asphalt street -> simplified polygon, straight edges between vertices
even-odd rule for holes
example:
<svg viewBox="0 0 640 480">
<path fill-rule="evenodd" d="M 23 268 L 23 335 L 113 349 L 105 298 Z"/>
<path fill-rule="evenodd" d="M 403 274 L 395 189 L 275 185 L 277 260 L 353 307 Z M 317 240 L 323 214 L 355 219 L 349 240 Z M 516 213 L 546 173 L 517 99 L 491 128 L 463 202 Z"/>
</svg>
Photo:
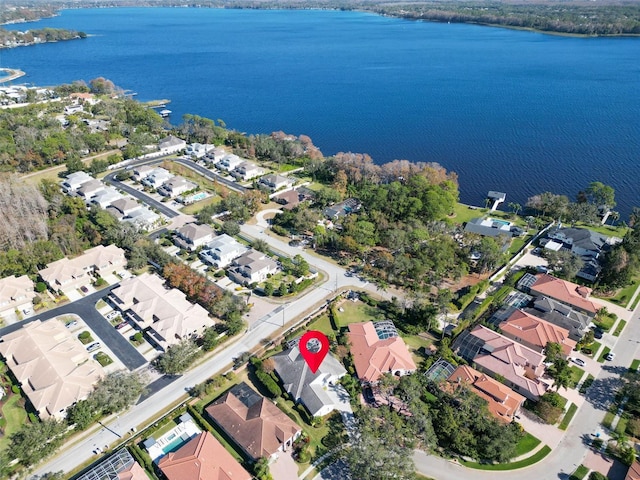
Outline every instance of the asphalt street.
<svg viewBox="0 0 640 480">
<path fill-rule="evenodd" d="M 196 172 L 209 180 L 220 183 L 233 190 L 243 193 L 248 189 L 239 184 L 213 172 L 210 170 L 190 160 L 181 158 L 171 159 L 177 164 L 178 163 Z"/>
<path fill-rule="evenodd" d="M 135 370 L 148 362 L 95 308 L 96 303 L 103 297 L 107 295 L 110 288 L 114 288 L 119 284 L 115 284 L 105 289 L 90 294 L 74 302 L 69 303 L 0 329 L 0 337 L 17 330 L 27 323 L 38 319 L 44 321 L 64 314 L 75 314 L 81 317 L 100 339 L 122 362 L 130 370 Z"/>
<path fill-rule="evenodd" d="M 179 215 L 179 213 L 173 210 L 162 203 L 154 199 L 150 196 L 138 190 L 115 179 L 117 172 L 112 172 L 105 176 L 105 181 L 110 183 L 115 187 L 125 192 L 157 210 L 159 212 L 171 219 Z"/>
</svg>

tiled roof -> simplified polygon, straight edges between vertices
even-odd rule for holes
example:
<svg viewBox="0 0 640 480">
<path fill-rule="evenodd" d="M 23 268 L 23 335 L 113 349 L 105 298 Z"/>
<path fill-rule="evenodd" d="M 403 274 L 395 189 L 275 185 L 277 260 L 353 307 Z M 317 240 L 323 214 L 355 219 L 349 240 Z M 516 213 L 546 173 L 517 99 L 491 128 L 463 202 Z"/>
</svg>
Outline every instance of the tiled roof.
<svg viewBox="0 0 640 480">
<path fill-rule="evenodd" d="M 204 432 L 192 439 L 176 451 L 165 456 L 159 461 L 158 466 L 169 480 L 250 480 L 251 476 L 213 436 L 208 432 Z"/>
<path fill-rule="evenodd" d="M 581 310 L 594 314 L 603 306 L 588 299 L 591 293 L 591 289 L 587 287 L 578 285 L 574 283 L 559 279 L 547 274 L 537 274 L 535 283 L 531 284 L 530 291 L 551 297 L 567 304 L 572 305 Z"/>
<path fill-rule="evenodd" d="M 351 344 L 351 350 L 357 375 L 363 381 L 375 382 L 385 373 L 397 371 L 413 371 L 417 368 L 403 340 L 398 336 L 380 340 L 372 322 L 350 324 L 348 336 Z"/>
<path fill-rule="evenodd" d="M 522 341 L 530 347 L 539 349 L 541 352 L 549 342 L 560 344 L 565 355 L 569 355 L 576 345 L 575 341 L 570 339 L 568 330 L 536 317 L 521 310 L 515 310 L 506 320 L 500 323 L 499 327 L 505 335 L 518 341 Z"/>
</svg>

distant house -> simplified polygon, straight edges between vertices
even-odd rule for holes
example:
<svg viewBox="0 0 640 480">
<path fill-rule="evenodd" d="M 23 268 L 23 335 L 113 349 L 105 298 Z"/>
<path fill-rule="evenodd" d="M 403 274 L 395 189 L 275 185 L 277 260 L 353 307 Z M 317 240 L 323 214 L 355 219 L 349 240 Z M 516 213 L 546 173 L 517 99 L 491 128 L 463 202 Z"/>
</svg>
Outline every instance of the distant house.
<svg viewBox="0 0 640 480">
<path fill-rule="evenodd" d="M 207 153 L 215 148 L 215 145 L 211 144 L 192 143 L 187 146 L 185 153 L 190 156 L 197 158 L 201 158 L 208 154 Z"/>
<path fill-rule="evenodd" d="M 273 199 L 277 202 L 283 205 L 283 208 L 287 210 L 291 210 L 300 204 L 300 196 L 297 190 L 288 190 L 274 196 Z"/>
<path fill-rule="evenodd" d="M 537 296 L 545 296 L 556 300 L 563 303 L 580 312 L 584 313 L 590 317 L 594 317 L 602 306 L 598 303 L 589 299 L 592 289 L 585 286 L 578 285 L 574 283 L 559 279 L 548 274 L 542 273 L 537 275 L 525 274 L 518 283 L 518 288 Z"/>
<path fill-rule="evenodd" d="M 147 165 L 140 165 L 142 166 L 135 167 L 132 171 L 132 176 L 134 180 L 139 181 L 143 180 L 144 179 L 155 170 L 155 167 Z"/>
<path fill-rule="evenodd" d="M 170 154 L 179 152 L 185 149 L 187 145 L 185 141 L 174 136 L 170 135 L 171 136 L 166 137 L 159 141 L 158 146 L 160 153 L 165 154 Z"/>
<path fill-rule="evenodd" d="M 144 470 L 134 459 L 125 446 L 113 454 L 98 463 L 93 465 L 90 469 L 85 471 L 81 476 L 76 478 L 76 480 L 148 480 L 148 477 Z"/>
<path fill-rule="evenodd" d="M 417 369 L 412 357 L 404 342 L 391 321 L 377 322 L 353 323 L 349 325 L 348 337 L 351 347 L 351 351 L 356 372 L 361 382 L 375 384 L 383 374 L 390 373 L 397 376 L 406 375 L 413 372 Z"/>
<path fill-rule="evenodd" d="M 582 338 L 589 328 L 592 318 L 585 314 L 577 311 L 565 304 L 544 296 L 540 296 L 535 299 L 532 307 L 522 308 L 526 313 L 543 319 L 549 322 L 569 330 L 569 337 L 573 340 L 578 341 Z"/>
<path fill-rule="evenodd" d="M 98 191 L 91 199 L 91 203 L 105 209 L 115 201 L 123 198 L 123 195 L 116 190 L 115 188 L 111 187 L 107 187 L 102 190 Z"/>
<path fill-rule="evenodd" d="M 230 173 L 239 180 L 247 181 L 260 176 L 264 174 L 264 170 L 258 166 L 251 162 L 245 161 L 236 166 L 235 169 Z"/>
<path fill-rule="evenodd" d="M 141 206 L 137 201 L 130 197 L 125 197 L 120 199 L 113 201 L 109 207 L 107 207 L 107 210 L 119 219 L 123 218 L 141 207 Z"/>
<path fill-rule="evenodd" d="M 76 288 L 90 284 L 93 280 L 93 276 L 100 276 L 122 270 L 126 265 L 125 251 L 114 245 L 104 246 L 100 245 L 86 251 L 81 255 L 72 259 L 64 258 L 51 263 L 45 268 L 39 271 L 39 275 L 49 286 L 53 291 Z"/>
<path fill-rule="evenodd" d="M 197 184 L 179 176 L 176 176 L 163 183 L 158 189 L 158 193 L 171 198 L 176 197 L 185 193 L 198 187 Z"/>
<path fill-rule="evenodd" d="M 161 219 L 160 215 L 154 212 L 147 207 L 143 206 L 138 206 L 140 207 L 132 211 L 121 219 L 123 221 L 131 223 L 142 230 L 149 231 L 157 227 Z"/>
<path fill-rule="evenodd" d="M 512 228 L 510 222 L 496 220 L 489 218 L 478 217 L 468 221 L 465 225 L 464 230 L 465 233 L 472 233 L 484 236 L 493 237 L 504 236 L 508 238 L 513 238 Z"/>
<path fill-rule="evenodd" d="M 477 325 L 472 331 L 465 331 L 457 337 L 453 345 L 453 350 L 469 363 L 474 363 L 480 370 L 495 376 L 498 375 L 503 378 L 505 384 L 519 393 L 532 400 L 536 401 L 546 392 L 548 385 L 539 379 L 545 371 L 544 360 L 544 355 L 535 351 L 481 325 Z"/>
<path fill-rule="evenodd" d="M 203 261 L 217 268 L 224 268 L 232 262 L 236 258 L 246 252 L 249 249 L 225 233 L 216 237 L 210 242 L 208 243 L 206 248 L 201 251 L 199 255 Z"/>
<path fill-rule="evenodd" d="M 234 154 L 227 154 L 217 163 L 217 167 L 228 172 L 232 171 L 244 161 L 243 159 Z"/>
<path fill-rule="evenodd" d="M 214 165 L 220 162 L 228 153 L 223 147 L 216 147 L 208 151 L 204 158 L 205 162 L 209 163 Z"/>
<path fill-rule="evenodd" d="M 269 174 L 262 177 L 259 182 L 261 186 L 263 186 L 273 192 L 283 189 L 293 187 L 295 180 L 285 176 L 277 174 Z"/>
<path fill-rule="evenodd" d="M 95 180 L 92 176 L 83 171 L 79 171 L 68 175 L 62 185 L 63 190 L 68 194 L 75 193 L 77 189 L 81 187 L 85 183 Z"/>
<path fill-rule="evenodd" d="M 229 277 L 234 281 L 242 285 L 248 285 L 265 281 L 269 276 L 279 272 L 278 264 L 264 253 L 251 249 L 237 258 L 233 262 L 233 266 L 227 270 Z"/>
<path fill-rule="evenodd" d="M 205 224 L 188 223 L 176 230 L 176 235 L 174 238 L 174 242 L 178 247 L 192 251 L 211 242 L 215 238 L 215 233 L 209 225 Z"/>
<path fill-rule="evenodd" d="M 158 467 L 168 480 L 251 480 L 251 476 L 210 432 L 202 432 L 177 450 L 162 457 L 158 463 Z"/>
<path fill-rule="evenodd" d="M 548 343 L 557 343 L 561 345 L 564 356 L 568 357 L 576 345 L 576 341 L 569 338 L 569 330 L 558 326 L 539 318 L 524 311 L 516 309 L 510 316 L 499 325 L 502 334 L 540 353 L 542 353 Z"/>
<path fill-rule="evenodd" d="M 332 220 L 335 220 L 339 218 L 358 211 L 361 207 L 361 203 L 357 199 L 351 198 L 335 204 L 326 208 L 323 212 L 326 217 Z"/>
<path fill-rule="evenodd" d="M 163 168 L 159 167 L 152 170 L 141 182 L 144 185 L 151 188 L 156 189 L 160 188 L 162 184 L 168 181 L 175 176 Z"/>
<path fill-rule="evenodd" d="M 311 372 L 306 362 L 302 357 L 298 346 L 277 354 L 271 357 L 276 365 L 275 372 L 281 380 L 285 390 L 298 402 L 304 405 L 312 417 L 324 416 L 336 409 L 339 404 L 343 403 L 346 393 L 338 384 L 339 379 L 347 373 L 343 366 L 330 354 L 325 357 L 319 368 L 315 373 Z"/>
<path fill-rule="evenodd" d="M 464 386 L 468 387 L 477 395 L 487 401 L 489 411 L 494 417 L 503 422 L 510 423 L 514 419 L 525 400 L 525 397 L 515 392 L 507 386 L 480 372 L 466 365 L 461 365 L 455 369 L 453 373 L 448 377 L 447 382 L 455 389 Z"/>
<path fill-rule="evenodd" d="M 64 107 L 64 113 L 65 115 L 69 115 L 79 113 L 84 111 L 82 105 L 76 104 L 71 104 L 73 105 L 68 105 Z"/>
<path fill-rule="evenodd" d="M 11 276 L 0 279 L 0 317 L 13 313 L 17 309 L 31 309 L 33 300 L 36 295 L 33 282 L 26 274 L 19 277 Z"/>
<path fill-rule="evenodd" d="M 274 404 L 250 388 L 246 383 L 242 382 L 232 388 L 205 409 L 208 416 L 254 461 L 262 457 L 272 458 L 276 456 L 279 451 L 285 451 L 291 448 L 295 440 L 300 436 L 302 429 Z"/>
<path fill-rule="evenodd" d="M 0 352 L 41 419 L 53 417 L 59 419 L 65 418 L 68 407 L 88 397 L 94 386 L 104 375 L 102 367 L 93 359 L 79 340 L 56 318 L 45 322 L 38 320 L 25 324 L 22 328 L 4 335 L 0 344 Z"/>
<path fill-rule="evenodd" d="M 84 200 L 87 204 L 91 202 L 92 198 L 98 193 L 105 190 L 106 186 L 102 182 L 98 180 L 93 179 L 85 183 L 78 188 L 75 193 Z"/>
<path fill-rule="evenodd" d="M 204 308 L 188 301 L 183 293 L 176 289 L 172 289 L 164 287 L 164 280 L 157 276 L 146 273 L 137 277 L 133 277 L 123 280 L 120 285 L 112 290 L 109 297 L 118 308 L 142 330 L 146 332 L 154 343 L 164 350 L 183 339 L 197 337 L 207 328 L 213 326 L 214 322 Z"/>
</svg>

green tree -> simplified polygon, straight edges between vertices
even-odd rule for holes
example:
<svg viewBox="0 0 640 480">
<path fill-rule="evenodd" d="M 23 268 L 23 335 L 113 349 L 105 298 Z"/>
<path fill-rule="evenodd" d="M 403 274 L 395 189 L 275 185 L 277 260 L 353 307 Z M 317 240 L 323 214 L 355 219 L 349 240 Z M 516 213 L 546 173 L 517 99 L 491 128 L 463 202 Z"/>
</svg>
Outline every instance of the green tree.
<svg viewBox="0 0 640 480">
<path fill-rule="evenodd" d="M 161 355 L 155 360 L 154 364 L 159 371 L 166 374 L 180 374 L 187 370 L 191 365 L 202 353 L 193 340 L 189 339 L 185 339 L 176 344 L 171 346 Z"/>
<path fill-rule="evenodd" d="M 274 480 L 269 470 L 269 460 L 265 457 L 261 457 L 254 465 L 253 469 L 255 477 L 259 480 Z"/>
<path fill-rule="evenodd" d="M 236 221 L 228 220 L 223 223 L 222 228 L 223 232 L 227 234 L 227 235 L 234 236 L 240 233 L 240 226 Z"/>
<path fill-rule="evenodd" d="M 132 373 L 114 372 L 106 376 L 100 380 L 89 397 L 89 401 L 95 405 L 97 411 L 103 414 L 111 414 L 123 410 L 132 405 L 145 391 L 145 384 L 144 379 L 139 373 Z"/>
<path fill-rule="evenodd" d="M 610 186 L 606 185 L 601 182 L 595 181 L 597 182 L 591 182 L 585 192 L 590 200 L 598 206 L 604 206 L 608 209 L 612 209 L 616 206 L 615 197 L 615 190 Z"/>
<path fill-rule="evenodd" d="M 81 400 L 67 409 L 67 415 L 66 419 L 68 424 L 74 426 L 76 430 L 80 431 L 86 429 L 93 422 L 96 417 L 96 409 L 94 404 L 89 400 Z"/>
<path fill-rule="evenodd" d="M 66 428 L 66 424 L 51 419 L 47 419 L 40 422 L 30 423 L 23 425 L 21 429 L 14 433 L 10 436 L 6 452 L 7 456 L 12 459 L 16 459 L 24 466 L 29 466 L 35 464 L 55 451 L 61 443 L 63 434 Z"/>
</svg>

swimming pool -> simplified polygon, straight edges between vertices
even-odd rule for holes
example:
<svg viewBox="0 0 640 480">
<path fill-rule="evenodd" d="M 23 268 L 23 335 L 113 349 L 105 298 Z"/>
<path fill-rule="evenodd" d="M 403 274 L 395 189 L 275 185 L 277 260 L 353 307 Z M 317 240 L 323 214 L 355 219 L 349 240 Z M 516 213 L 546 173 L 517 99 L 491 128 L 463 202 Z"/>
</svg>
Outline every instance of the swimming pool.
<svg viewBox="0 0 640 480">
<path fill-rule="evenodd" d="M 511 224 L 511 222 L 499 219 L 491 218 L 489 219 L 495 224 L 503 225 L 506 226 L 510 226 Z"/>
</svg>

